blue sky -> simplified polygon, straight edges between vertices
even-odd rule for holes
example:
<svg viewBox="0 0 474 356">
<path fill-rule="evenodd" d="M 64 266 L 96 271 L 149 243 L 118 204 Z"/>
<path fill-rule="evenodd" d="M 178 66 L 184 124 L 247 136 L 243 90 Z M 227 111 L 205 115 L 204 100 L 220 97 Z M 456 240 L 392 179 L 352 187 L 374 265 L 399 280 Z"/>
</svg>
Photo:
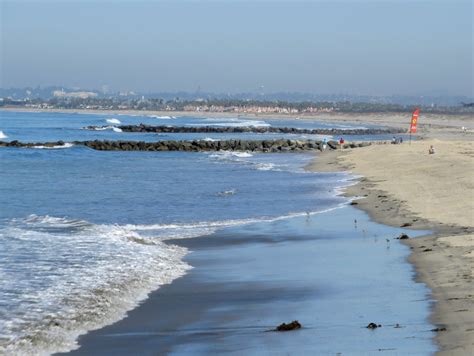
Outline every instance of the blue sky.
<svg viewBox="0 0 474 356">
<path fill-rule="evenodd" d="M 472 1 L 441 0 L 411 1 L 359 1 L 287 1 L 283 0 L 159 1 L 45 1 L 1 0 L 1 87 L 15 86 L 58 85 L 98 88 L 105 84 L 114 90 L 167 91 L 185 90 L 190 91 L 235 92 L 256 91 L 263 87 L 265 92 L 288 91 L 382 95 L 399 94 L 415 95 L 422 94 L 473 95 L 473 14 Z"/>
</svg>

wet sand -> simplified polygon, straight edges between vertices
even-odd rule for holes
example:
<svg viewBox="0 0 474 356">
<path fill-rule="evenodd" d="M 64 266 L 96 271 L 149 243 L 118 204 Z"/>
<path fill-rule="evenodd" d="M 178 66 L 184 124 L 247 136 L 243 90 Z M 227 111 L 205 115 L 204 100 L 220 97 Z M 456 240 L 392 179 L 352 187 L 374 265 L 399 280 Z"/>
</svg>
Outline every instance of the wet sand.
<svg viewBox="0 0 474 356">
<path fill-rule="evenodd" d="M 437 334 L 436 339 L 441 349 L 440 354 L 452 355 L 454 354 L 465 355 L 474 353 L 474 283 L 473 279 L 474 261 L 474 143 L 466 138 L 465 134 L 458 131 L 459 140 L 446 140 L 446 135 L 436 135 L 441 139 L 429 139 L 402 145 L 382 145 L 319 155 L 310 169 L 320 171 L 348 170 L 363 176 L 359 183 L 346 190 L 346 195 L 364 198 L 355 201 L 358 207 L 368 212 L 373 219 L 393 226 L 410 225 L 410 228 L 431 229 L 437 232 L 432 236 L 406 240 L 413 252 L 409 259 L 416 267 L 418 274 L 418 280 L 425 282 L 431 289 L 436 303 L 433 309 L 432 321 L 440 327 L 447 329 Z M 428 155 L 429 146 L 433 144 L 437 152 L 433 155 Z M 447 128 L 448 137 L 455 128 Z"/>
<path fill-rule="evenodd" d="M 128 317 L 114 324 L 81 337 L 79 341 L 81 347 L 71 354 L 82 355 L 228 354 L 319 354 L 387 352 L 429 354 L 436 350 L 431 340 L 433 325 L 428 322 L 430 300 L 428 291 L 423 285 L 412 282 L 414 271 L 406 259 L 410 250 L 394 238 L 404 229 L 392 228 L 372 222 L 365 213 L 349 206 L 336 210 L 307 217 L 292 218 L 269 223 L 259 223 L 225 229 L 209 236 L 169 241 L 189 248 L 191 252 L 186 260 L 194 267 L 189 274 L 154 292 L 142 305 L 128 313 Z M 300 330 L 282 333 L 268 331 L 283 323 L 297 319 L 304 325 Z M 381 323 L 382 327 L 374 331 L 364 327 L 371 322 Z"/>
</svg>

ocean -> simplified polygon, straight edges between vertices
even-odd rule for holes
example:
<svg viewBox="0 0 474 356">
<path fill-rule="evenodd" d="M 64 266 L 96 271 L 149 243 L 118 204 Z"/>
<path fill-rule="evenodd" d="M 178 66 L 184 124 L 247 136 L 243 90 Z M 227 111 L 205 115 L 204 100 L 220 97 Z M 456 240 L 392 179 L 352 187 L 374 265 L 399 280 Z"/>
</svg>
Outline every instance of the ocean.
<svg viewBox="0 0 474 356">
<path fill-rule="evenodd" d="M 67 144 L 60 148 L 0 148 L 0 155 L 0 297 L 0 354 L 47 354 L 76 349 L 79 336 L 123 319 L 127 313 L 143 303 L 150 293 L 199 269 L 187 256 L 196 249 L 183 243 L 172 243 L 181 239 L 190 239 L 196 243 L 228 229 L 235 235 L 250 225 L 253 231 L 277 224 L 289 234 L 304 236 L 295 222 L 314 217 L 333 217 L 348 208 L 348 199 L 339 195 L 341 189 L 356 178 L 348 173 L 310 173 L 303 168 L 314 158 L 312 153 L 295 153 L 261 154 L 246 152 L 106 152 Z M 284 126 L 304 128 L 351 128 L 360 126 L 324 124 L 305 120 L 289 120 L 156 116 L 18 112 L 0 111 L 1 140 L 31 142 L 113 139 L 144 140 L 250 138 L 322 138 L 309 135 L 256 134 L 159 134 L 123 133 L 116 129 L 117 124 L 143 124 L 190 126 Z M 433 345 L 424 330 L 429 329 L 427 289 L 412 280 L 413 272 L 404 260 L 408 252 L 400 245 L 396 259 L 404 271 L 396 283 L 410 285 L 423 305 L 414 315 L 419 332 L 417 350 L 433 351 Z M 336 253 L 339 242 L 324 239 L 324 251 Z M 108 127 L 103 130 L 90 131 L 82 128 L 92 125 Z M 266 251 L 253 251 L 264 260 Z M 233 273 L 250 273 L 243 268 Z M 382 135 L 370 139 L 388 139 Z M 343 276 L 349 282 L 354 276 Z"/>
</svg>

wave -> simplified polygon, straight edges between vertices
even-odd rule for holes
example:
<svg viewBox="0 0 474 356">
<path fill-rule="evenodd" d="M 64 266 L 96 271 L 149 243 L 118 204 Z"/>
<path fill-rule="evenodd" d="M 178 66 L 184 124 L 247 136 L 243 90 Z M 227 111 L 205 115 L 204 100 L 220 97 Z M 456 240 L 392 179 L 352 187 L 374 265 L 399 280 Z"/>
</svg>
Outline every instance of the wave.
<svg viewBox="0 0 474 356">
<path fill-rule="evenodd" d="M 207 236 L 221 229 L 226 228 L 264 222 L 273 222 L 303 216 L 320 214 L 324 213 L 347 206 L 349 199 L 346 202 L 338 204 L 337 206 L 321 210 L 308 211 L 304 212 L 293 212 L 283 216 L 224 220 L 220 221 L 205 221 L 192 223 L 188 223 L 139 225 L 124 225 L 123 227 L 131 231 L 136 231 L 146 243 L 151 244 L 155 241 L 164 241 L 174 239 L 196 238 L 202 236 Z"/>
<path fill-rule="evenodd" d="M 7 257 L 0 261 L 0 274 L 2 278 L 2 288 L 0 292 L 0 303 L 8 305 L 8 320 L 2 315 L 0 326 L 2 333 L 0 340 L 0 354 L 46 354 L 69 351 L 78 347 L 76 339 L 82 334 L 120 320 L 153 290 L 183 275 L 191 267 L 181 260 L 188 251 L 184 248 L 167 244 L 155 239 L 151 245 L 135 231 L 119 225 L 95 225 L 86 221 L 33 215 L 23 219 L 11 220 L 8 224 L 0 227 L 0 240 L 2 244 L 2 255 Z M 22 293 L 11 293 L 15 290 Z"/>
<path fill-rule="evenodd" d="M 253 157 L 253 154 L 252 154 L 248 152 L 225 151 L 218 151 L 220 152 L 213 153 L 208 156 L 211 158 L 213 158 L 226 160 L 237 157 L 238 158 L 244 158 Z"/>
<path fill-rule="evenodd" d="M 72 143 L 64 143 L 64 145 L 47 146 L 41 145 L 34 146 L 31 148 L 40 149 L 64 149 L 73 147 L 75 145 Z"/>
<path fill-rule="evenodd" d="M 81 129 L 88 130 L 101 131 L 113 129 L 115 127 L 113 126 L 103 126 L 99 127 L 84 127 Z"/>
<path fill-rule="evenodd" d="M 187 124 L 194 126 L 211 126 L 234 127 L 268 127 L 272 125 L 264 121 L 258 120 L 244 120 L 236 118 L 205 118 L 206 123 L 200 124 Z"/>
<path fill-rule="evenodd" d="M 222 197 L 235 195 L 237 191 L 236 189 L 230 189 L 232 190 L 228 190 L 217 193 L 217 196 L 221 196 Z"/>
<path fill-rule="evenodd" d="M 87 127 L 81 128 L 85 130 L 102 131 L 111 130 L 115 132 L 123 132 L 122 129 L 119 128 L 115 126 L 111 125 L 107 126 L 95 127 Z"/>
<path fill-rule="evenodd" d="M 273 163 L 257 163 L 256 165 L 256 169 L 259 170 L 267 171 L 270 170 L 277 170 L 276 167 L 277 165 Z"/>
<path fill-rule="evenodd" d="M 0 131 L 0 139 L 8 138 L 8 136 L 6 134 L 5 135 L 3 131 Z"/>
<path fill-rule="evenodd" d="M 121 121 L 115 118 L 109 118 L 111 119 L 106 119 L 106 122 L 112 124 L 121 124 Z"/>
<path fill-rule="evenodd" d="M 248 152 L 223 151 L 219 151 L 208 155 L 209 157 L 216 160 L 220 162 L 229 162 L 243 164 L 260 171 L 281 171 L 283 166 L 279 164 L 268 162 L 262 162 L 257 159 L 250 159 L 255 156 Z"/>
<path fill-rule="evenodd" d="M 152 115 L 147 115 L 148 117 L 157 119 L 164 120 L 176 119 L 176 117 L 174 116 L 168 116 L 164 115 L 166 116 Z"/>
</svg>

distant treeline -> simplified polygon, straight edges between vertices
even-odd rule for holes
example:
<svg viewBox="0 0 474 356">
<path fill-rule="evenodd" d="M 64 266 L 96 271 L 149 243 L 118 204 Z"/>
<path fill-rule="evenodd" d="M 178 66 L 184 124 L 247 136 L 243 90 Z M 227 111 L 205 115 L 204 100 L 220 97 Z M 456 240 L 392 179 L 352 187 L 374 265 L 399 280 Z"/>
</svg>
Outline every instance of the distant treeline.
<svg viewBox="0 0 474 356">
<path fill-rule="evenodd" d="M 61 109 L 85 109 L 108 110 L 133 110 L 158 111 L 219 112 L 254 113 L 288 113 L 299 114 L 323 112 L 363 113 L 388 112 L 411 112 L 416 105 L 406 105 L 382 103 L 339 101 L 324 101 L 316 102 L 308 101 L 296 102 L 277 100 L 251 100 L 229 99 L 211 99 L 185 100 L 178 98 L 167 100 L 159 98 L 123 98 L 119 97 L 101 98 L 55 97 L 47 100 L 41 98 L 18 100 L 4 98 L 0 100 L 0 106 L 8 106 Z M 474 108 L 468 105 L 458 106 L 447 106 L 421 105 L 420 108 L 425 112 L 450 114 L 463 113 L 474 113 Z"/>
</svg>

